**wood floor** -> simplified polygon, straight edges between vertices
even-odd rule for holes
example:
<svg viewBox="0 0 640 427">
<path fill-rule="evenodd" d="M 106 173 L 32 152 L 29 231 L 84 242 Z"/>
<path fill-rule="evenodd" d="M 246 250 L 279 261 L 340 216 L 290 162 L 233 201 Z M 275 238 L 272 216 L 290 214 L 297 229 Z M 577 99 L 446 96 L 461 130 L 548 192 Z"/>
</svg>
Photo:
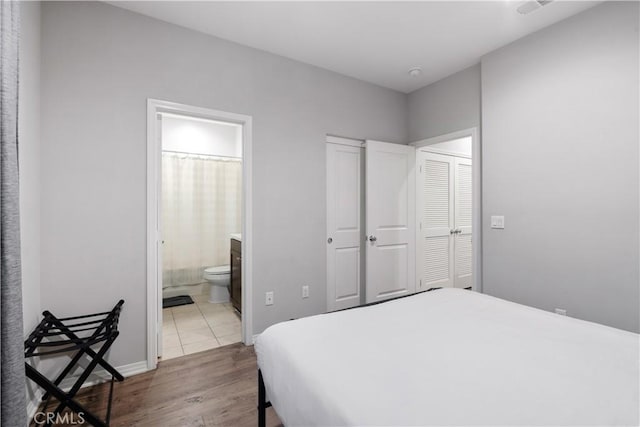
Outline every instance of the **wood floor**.
<svg viewBox="0 0 640 427">
<path fill-rule="evenodd" d="M 204 427 L 223 426 L 257 426 L 257 369 L 254 349 L 239 343 L 161 362 L 156 370 L 127 378 L 121 383 L 115 383 L 110 426 Z M 77 397 L 78 401 L 101 418 L 104 416 L 108 394 L 108 383 L 82 389 Z M 267 426 L 282 426 L 273 409 L 269 408 L 267 412 Z"/>
</svg>

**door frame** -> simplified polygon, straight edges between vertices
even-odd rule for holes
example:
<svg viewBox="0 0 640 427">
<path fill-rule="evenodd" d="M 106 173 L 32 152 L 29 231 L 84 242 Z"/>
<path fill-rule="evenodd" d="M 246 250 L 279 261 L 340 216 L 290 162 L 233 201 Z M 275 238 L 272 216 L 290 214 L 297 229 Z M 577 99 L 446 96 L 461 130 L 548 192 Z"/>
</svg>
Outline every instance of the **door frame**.
<svg viewBox="0 0 640 427">
<path fill-rule="evenodd" d="M 253 251 L 252 220 L 252 116 L 233 113 L 150 98 L 147 101 L 147 231 L 147 307 L 147 370 L 155 369 L 157 365 L 159 335 L 161 331 L 162 312 L 161 308 L 162 298 L 161 287 L 162 271 L 158 246 L 160 239 L 161 166 L 162 146 L 157 124 L 157 115 L 163 113 L 170 113 L 193 117 L 233 123 L 242 125 L 243 160 L 242 177 L 242 278 L 243 282 L 242 303 L 242 338 L 245 345 L 253 345 L 252 274 Z"/>
<path fill-rule="evenodd" d="M 482 195 L 482 172 L 481 143 L 477 127 L 465 129 L 409 143 L 417 149 L 415 150 L 427 151 L 439 154 L 446 154 L 443 150 L 439 150 L 434 148 L 425 148 L 430 145 L 466 137 L 471 137 L 472 151 L 472 177 L 473 181 L 472 186 L 473 238 L 472 253 L 473 291 L 482 292 Z M 416 234 L 419 232 L 418 227 L 416 227 Z M 420 237 L 416 235 L 417 240 Z"/>
</svg>

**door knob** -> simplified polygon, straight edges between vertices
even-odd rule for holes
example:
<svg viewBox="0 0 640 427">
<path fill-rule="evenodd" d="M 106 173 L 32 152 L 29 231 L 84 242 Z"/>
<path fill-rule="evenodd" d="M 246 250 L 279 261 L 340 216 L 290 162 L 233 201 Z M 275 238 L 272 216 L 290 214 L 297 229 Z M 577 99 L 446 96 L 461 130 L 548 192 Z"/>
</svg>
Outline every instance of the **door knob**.
<svg viewBox="0 0 640 427">
<path fill-rule="evenodd" d="M 369 236 L 368 240 L 371 242 L 373 242 L 377 241 L 377 237 L 373 235 Z"/>
<path fill-rule="evenodd" d="M 331 244 L 333 240 L 330 236 L 327 240 L 327 243 L 330 244 Z"/>
</svg>

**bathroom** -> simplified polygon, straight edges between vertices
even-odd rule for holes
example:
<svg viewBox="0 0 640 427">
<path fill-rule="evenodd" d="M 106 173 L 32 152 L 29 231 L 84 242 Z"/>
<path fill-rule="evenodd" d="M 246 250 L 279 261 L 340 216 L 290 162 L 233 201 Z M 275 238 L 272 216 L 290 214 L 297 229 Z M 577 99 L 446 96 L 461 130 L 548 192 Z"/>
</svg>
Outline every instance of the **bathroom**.
<svg viewBox="0 0 640 427">
<path fill-rule="evenodd" d="M 162 153 L 160 228 L 162 239 L 162 329 L 160 351 L 162 361 L 234 343 L 241 341 L 241 283 L 242 177 L 242 126 L 237 124 L 163 112 L 159 117 Z"/>
</svg>

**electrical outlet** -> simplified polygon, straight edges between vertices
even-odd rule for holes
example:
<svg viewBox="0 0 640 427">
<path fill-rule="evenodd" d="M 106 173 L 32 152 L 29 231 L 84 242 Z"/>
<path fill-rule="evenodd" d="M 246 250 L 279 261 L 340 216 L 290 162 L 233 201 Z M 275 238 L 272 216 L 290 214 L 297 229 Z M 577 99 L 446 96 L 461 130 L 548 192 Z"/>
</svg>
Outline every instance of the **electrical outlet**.
<svg viewBox="0 0 640 427">
<path fill-rule="evenodd" d="M 274 303 L 274 292 L 272 291 L 270 291 L 265 293 L 265 305 L 268 306 L 273 305 Z"/>
<path fill-rule="evenodd" d="M 309 287 L 308 285 L 304 285 L 303 287 L 302 285 L 302 298 L 309 298 Z"/>
<path fill-rule="evenodd" d="M 555 313 L 560 315 L 565 316 L 567 315 L 566 309 L 555 308 Z"/>
</svg>

